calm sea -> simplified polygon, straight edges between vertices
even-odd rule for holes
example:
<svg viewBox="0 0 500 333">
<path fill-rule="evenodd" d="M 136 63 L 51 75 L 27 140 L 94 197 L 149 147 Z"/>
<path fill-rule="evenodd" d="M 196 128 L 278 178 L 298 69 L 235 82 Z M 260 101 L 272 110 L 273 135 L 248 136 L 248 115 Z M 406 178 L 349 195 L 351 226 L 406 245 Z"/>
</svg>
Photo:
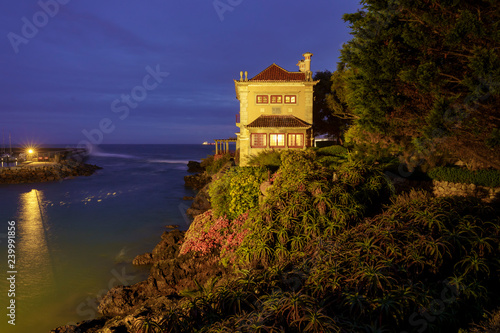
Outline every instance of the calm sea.
<svg viewBox="0 0 500 333">
<path fill-rule="evenodd" d="M 112 287 L 121 284 L 132 284 L 147 278 L 147 269 L 132 267 L 131 262 L 136 255 L 150 251 L 159 240 L 167 224 L 178 224 L 185 230 L 190 222 L 184 216 L 189 203 L 182 200 L 182 196 L 191 196 L 195 193 L 184 185 L 183 178 L 187 173 L 187 161 L 198 160 L 212 153 L 213 147 L 198 145 L 100 145 L 86 162 L 104 167 L 89 177 L 79 177 L 61 182 L 13 185 L 0 185 L 0 332 L 34 333 L 47 332 L 58 326 L 96 318 L 97 299 Z M 10 287 L 7 261 L 7 234 L 9 221 L 16 221 L 15 297 L 8 297 Z M 15 326 L 8 324 L 9 304 L 11 299 L 15 300 Z"/>
</svg>

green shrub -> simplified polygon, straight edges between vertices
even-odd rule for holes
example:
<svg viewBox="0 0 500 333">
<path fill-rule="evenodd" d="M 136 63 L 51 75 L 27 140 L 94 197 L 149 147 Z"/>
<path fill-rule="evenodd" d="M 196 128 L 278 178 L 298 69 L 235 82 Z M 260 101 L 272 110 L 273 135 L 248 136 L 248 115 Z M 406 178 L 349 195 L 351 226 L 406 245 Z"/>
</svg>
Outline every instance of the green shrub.
<svg viewBox="0 0 500 333">
<path fill-rule="evenodd" d="M 315 148 L 314 150 L 317 155 L 317 161 L 322 165 L 328 168 L 334 168 L 339 165 L 343 163 L 347 160 L 348 151 L 345 147 L 338 145 L 331 146 L 320 148 Z"/>
<path fill-rule="evenodd" d="M 317 149 L 316 152 L 318 156 L 322 156 L 326 155 L 329 156 L 333 156 L 346 155 L 349 151 L 344 147 L 340 145 L 333 145 L 331 146 L 325 147 Z"/>
<path fill-rule="evenodd" d="M 446 181 L 454 183 L 474 184 L 479 186 L 494 187 L 500 187 L 500 170 L 484 170 L 470 171 L 470 170 L 458 167 L 438 167 L 430 170 L 428 174 L 431 179 L 442 181 Z"/>
<path fill-rule="evenodd" d="M 210 185 L 209 190 L 210 199 L 214 216 L 216 218 L 224 216 L 232 220 L 251 209 L 257 206 L 260 193 L 260 185 L 267 174 L 266 170 L 260 167 L 233 167 L 226 172 L 221 178 L 215 181 Z"/>
<path fill-rule="evenodd" d="M 201 161 L 200 166 L 206 169 L 207 168 L 211 165 L 213 164 L 214 159 L 214 155 L 209 155 L 205 158 L 202 158 Z"/>
<path fill-rule="evenodd" d="M 380 170 L 361 163 L 352 161 L 343 164 L 335 170 L 324 168 L 317 160 L 314 150 L 294 151 L 290 150 L 281 153 L 282 165 L 276 174 L 272 177 L 273 183 L 266 192 L 266 196 L 260 207 L 249 215 L 246 228 L 250 232 L 236 251 L 240 263 L 257 263 L 267 266 L 293 259 L 296 260 L 307 255 L 307 248 L 318 242 L 320 237 L 334 237 L 345 225 L 358 223 L 364 214 L 370 214 L 381 209 L 382 204 L 386 202 L 391 194 L 391 186 Z"/>
<path fill-rule="evenodd" d="M 345 157 L 337 156 L 319 156 L 318 158 L 318 162 L 322 165 L 329 168 L 333 168 L 338 165 L 346 161 L 346 159 Z"/>
<path fill-rule="evenodd" d="M 261 331 L 272 332 L 456 332 L 470 322 L 480 320 L 486 311 L 498 308 L 500 293 L 498 282 L 500 276 L 499 217 L 493 208 L 477 199 L 457 197 L 436 198 L 424 192 L 412 192 L 394 198 L 384 212 L 353 225 L 345 225 L 337 229 L 335 237 L 331 237 L 320 231 L 312 238 L 315 218 L 303 223 L 304 215 L 289 219 L 290 228 L 286 230 L 277 227 L 286 222 L 284 215 L 261 224 L 254 249 L 263 259 L 267 256 L 287 257 L 286 237 L 291 237 L 290 244 L 304 253 L 303 260 L 286 260 L 265 268 L 243 269 L 217 285 L 208 283 L 196 299 L 185 300 L 176 304 L 163 315 L 162 327 L 169 332 L 257 332 Z M 350 165 L 344 171 L 354 168 L 355 176 L 346 178 L 343 182 L 353 185 L 362 180 L 358 175 L 363 165 Z M 286 166 L 292 158 L 311 167 L 315 166 L 308 157 L 291 154 L 283 159 Z M 312 187 L 317 195 L 326 190 L 317 183 Z M 299 170 L 301 174 L 294 182 L 304 178 L 305 168 Z M 274 240 L 276 246 L 270 250 L 266 249 Z M 295 233 L 288 235 L 284 232 L 293 228 Z"/>
<path fill-rule="evenodd" d="M 274 169 L 274 170 L 278 169 L 281 164 L 281 151 L 273 150 L 266 150 L 250 156 L 248 163 L 253 166 L 258 166 L 265 167 L 269 169 Z"/>
<path fill-rule="evenodd" d="M 208 157 L 203 159 L 202 158 L 201 166 L 205 168 L 205 169 L 210 175 L 215 174 L 220 171 L 223 166 L 233 158 L 233 154 L 226 154 L 221 157 L 219 157 L 216 161 L 213 155 L 206 156 Z"/>
<path fill-rule="evenodd" d="M 496 285 L 499 277 L 499 220 L 494 210 L 477 199 L 456 197 L 435 198 L 424 192 L 412 192 L 395 198 L 386 211 L 351 228 L 346 228 L 334 238 L 326 240 L 311 259 L 309 275 L 304 285 L 316 299 L 329 299 L 331 314 L 346 318 L 366 328 L 371 323 L 378 322 L 378 328 L 390 328 L 393 332 L 424 330 L 439 332 L 456 332 L 458 327 L 482 315 L 490 300 L 498 299 L 498 289 Z M 438 300 L 443 304 L 438 314 L 431 310 Z M 435 320 L 426 322 L 422 319 L 431 312 Z M 423 322 L 416 327 L 411 327 L 412 319 L 414 324 Z M 370 331 L 359 329 L 355 331 Z"/>
</svg>

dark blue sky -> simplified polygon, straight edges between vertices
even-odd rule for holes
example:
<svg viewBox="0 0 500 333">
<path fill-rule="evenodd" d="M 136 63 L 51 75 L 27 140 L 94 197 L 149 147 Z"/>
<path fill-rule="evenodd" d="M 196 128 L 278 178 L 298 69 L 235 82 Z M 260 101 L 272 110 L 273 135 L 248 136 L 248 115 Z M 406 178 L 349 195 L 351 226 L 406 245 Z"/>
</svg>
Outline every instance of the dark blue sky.
<svg viewBox="0 0 500 333">
<path fill-rule="evenodd" d="M 360 6 L 358 1 L 316 0 L 312 1 L 286 0 L 177 0 L 18 0 L 0 2 L 0 128 L 17 143 L 35 142 L 42 144 L 68 143 L 75 144 L 85 139 L 99 143 L 194 143 L 233 136 L 238 129 L 234 123 L 240 104 L 236 101 L 233 79 L 239 79 L 239 72 L 247 70 L 251 78 L 274 62 L 290 71 L 299 70 L 295 65 L 305 52 L 313 52 L 312 71 L 334 70 L 342 43 L 350 40 L 349 29 L 341 18 L 344 13 L 356 11 Z"/>
</svg>

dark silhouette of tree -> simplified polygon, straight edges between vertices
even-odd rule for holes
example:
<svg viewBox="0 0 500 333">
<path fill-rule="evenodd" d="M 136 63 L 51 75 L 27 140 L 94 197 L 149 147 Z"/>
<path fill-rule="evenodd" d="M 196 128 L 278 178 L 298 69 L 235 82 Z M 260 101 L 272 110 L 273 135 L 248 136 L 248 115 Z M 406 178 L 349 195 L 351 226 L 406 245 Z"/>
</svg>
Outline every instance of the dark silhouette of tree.
<svg viewBox="0 0 500 333">
<path fill-rule="evenodd" d="M 366 131 L 380 134 L 385 140 L 399 144 L 423 157 L 446 151 L 463 160 L 479 166 L 500 168 L 500 130 L 500 115 L 498 109 L 500 98 L 500 10 L 497 1 L 477 0 L 448 1 L 420 0 L 413 1 L 391 0 L 365 0 L 363 10 L 356 13 L 344 15 L 344 20 L 349 22 L 354 38 L 345 45 L 341 53 L 341 62 L 351 74 L 348 80 L 348 101 L 353 113 L 359 117 L 354 123 Z"/>
<path fill-rule="evenodd" d="M 337 83 L 338 84 L 333 84 L 332 79 L 336 74 L 326 70 L 321 72 L 316 72 L 314 76 L 314 80 L 319 80 L 318 84 L 314 87 L 313 120 L 313 128 L 315 135 L 326 135 L 335 138 L 340 142 L 342 142 L 342 135 L 349 123 L 349 119 L 340 117 L 335 112 L 343 107 L 337 102 L 340 101 L 337 93 L 345 88 Z M 335 106 L 335 110 L 331 108 Z"/>
</svg>

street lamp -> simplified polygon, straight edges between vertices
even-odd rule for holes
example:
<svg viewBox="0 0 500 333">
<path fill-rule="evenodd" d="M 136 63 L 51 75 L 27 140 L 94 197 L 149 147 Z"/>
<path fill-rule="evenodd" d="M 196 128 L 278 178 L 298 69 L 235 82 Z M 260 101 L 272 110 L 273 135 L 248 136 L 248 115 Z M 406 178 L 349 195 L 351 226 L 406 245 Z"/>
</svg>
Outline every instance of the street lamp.
<svg viewBox="0 0 500 333">
<path fill-rule="evenodd" d="M 33 148 L 29 148 L 27 149 L 27 153 L 28 157 L 27 160 L 32 161 L 33 157 L 34 152 L 35 153 Z"/>
</svg>

